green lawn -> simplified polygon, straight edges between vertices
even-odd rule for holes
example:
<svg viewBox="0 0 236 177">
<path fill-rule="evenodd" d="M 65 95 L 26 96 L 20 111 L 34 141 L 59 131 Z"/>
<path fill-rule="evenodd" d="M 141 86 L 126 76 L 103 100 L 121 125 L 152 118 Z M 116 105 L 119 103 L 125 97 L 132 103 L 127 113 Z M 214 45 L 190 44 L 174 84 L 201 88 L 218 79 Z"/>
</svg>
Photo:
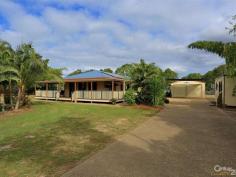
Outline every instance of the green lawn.
<svg viewBox="0 0 236 177">
<path fill-rule="evenodd" d="M 76 165 L 78 161 L 85 158 L 93 152 L 104 147 L 108 143 L 112 141 L 114 137 L 125 132 L 149 117 L 154 115 L 156 112 L 150 110 L 134 109 L 136 108 L 107 105 L 79 104 L 56 102 L 34 102 L 32 108 L 24 112 L 13 115 L 1 115 L 0 122 L 0 175 L 5 177 L 10 176 L 28 176 L 32 177 L 41 176 L 59 176 L 69 169 Z"/>
</svg>

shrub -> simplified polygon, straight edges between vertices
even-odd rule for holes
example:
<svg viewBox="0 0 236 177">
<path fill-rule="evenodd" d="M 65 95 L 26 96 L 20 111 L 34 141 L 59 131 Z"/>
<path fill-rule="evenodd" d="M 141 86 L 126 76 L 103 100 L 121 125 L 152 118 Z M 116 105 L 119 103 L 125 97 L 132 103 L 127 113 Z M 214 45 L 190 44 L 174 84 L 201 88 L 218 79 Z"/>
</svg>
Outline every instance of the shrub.
<svg viewBox="0 0 236 177">
<path fill-rule="evenodd" d="M 161 76 L 155 76 L 150 80 L 149 84 L 151 100 L 152 105 L 163 105 L 165 100 L 165 82 L 164 78 L 160 75 Z"/>
<path fill-rule="evenodd" d="M 132 105 L 130 104 L 135 104 L 136 96 L 136 92 L 134 90 L 130 89 L 126 91 L 124 96 L 124 100 L 126 103 Z"/>
<path fill-rule="evenodd" d="M 110 100 L 113 105 L 115 105 L 117 101 L 117 99 L 113 98 Z"/>
<path fill-rule="evenodd" d="M 0 104 L 0 112 L 4 112 L 4 108 L 2 104 Z"/>
<path fill-rule="evenodd" d="M 169 99 L 165 98 L 164 100 L 165 104 L 169 104 L 170 103 Z"/>
</svg>

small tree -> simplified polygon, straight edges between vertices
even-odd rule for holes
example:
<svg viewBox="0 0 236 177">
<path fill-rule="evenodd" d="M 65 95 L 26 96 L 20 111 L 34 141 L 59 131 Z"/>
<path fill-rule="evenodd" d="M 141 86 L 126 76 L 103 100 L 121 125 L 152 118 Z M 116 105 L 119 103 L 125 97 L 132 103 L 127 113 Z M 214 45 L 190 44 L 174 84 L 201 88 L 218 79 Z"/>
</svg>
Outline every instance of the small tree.
<svg viewBox="0 0 236 177">
<path fill-rule="evenodd" d="M 148 104 L 150 104 L 152 99 L 151 95 L 150 94 L 150 90 L 149 85 L 150 79 L 161 74 L 162 72 L 160 68 L 158 67 L 153 63 L 147 63 L 142 59 L 139 61 L 141 62 L 134 65 L 134 68 L 131 73 L 132 84 L 132 88 L 135 90 L 137 90 L 137 103 Z"/>
<path fill-rule="evenodd" d="M 163 75 L 158 75 L 160 76 L 155 76 L 151 79 L 149 83 L 150 93 L 152 99 L 151 99 L 152 101 L 152 105 L 162 105 L 164 104 L 165 94 L 165 86 L 166 86 L 164 77 L 161 76 Z"/>
</svg>

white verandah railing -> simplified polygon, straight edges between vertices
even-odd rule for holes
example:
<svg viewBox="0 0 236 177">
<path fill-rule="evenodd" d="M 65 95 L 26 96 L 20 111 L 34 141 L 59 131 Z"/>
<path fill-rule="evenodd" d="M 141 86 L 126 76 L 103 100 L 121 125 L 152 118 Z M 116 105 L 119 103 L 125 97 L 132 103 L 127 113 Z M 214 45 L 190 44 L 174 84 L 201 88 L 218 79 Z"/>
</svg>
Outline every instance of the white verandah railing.
<svg viewBox="0 0 236 177">
<path fill-rule="evenodd" d="M 43 97 L 48 98 L 46 97 L 51 98 L 59 98 L 60 92 L 56 90 L 47 90 L 49 91 L 43 90 L 36 90 L 35 92 L 35 96 L 38 97 Z"/>
<path fill-rule="evenodd" d="M 112 91 L 74 91 L 72 94 L 72 98 L 74 101 L 75 97 L 77 99 L 83 99 L 100 100 L 109 100 L 113 98 L 116 99 L 123 99 L 124 94 L 123 91 L 113 91 L 113 97 L 112 95 Z M 35 95 L 36 97 L 49 98 L 53 98 L 58 99 L 60 96 L 60 92 L 56 90 L 47 90 L 49 91 L 43 90 L 36 90 Z"/>
<path fill-rule="evenodd" d="M 71 97 L 78 99 L 83 99 L 100 100 L 109 100 L 113 98 L 116 99 L 123 99 L 124 93 L 123 95 L 123 91 L 113 91 L 113 97 L 112 95 L 112 91 L 76 91 L 72 94 L 73 96 Z"/>
</svg>

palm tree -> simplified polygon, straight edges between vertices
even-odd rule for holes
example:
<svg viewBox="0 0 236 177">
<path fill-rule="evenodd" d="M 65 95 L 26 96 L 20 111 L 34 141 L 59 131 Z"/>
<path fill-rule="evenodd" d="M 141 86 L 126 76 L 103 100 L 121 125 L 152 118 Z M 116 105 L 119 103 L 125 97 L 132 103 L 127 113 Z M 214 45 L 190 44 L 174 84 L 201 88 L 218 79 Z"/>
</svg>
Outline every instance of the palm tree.
<svg viewBox="0 0 236 177">
<path fill-rule="evenodd" d="M 133 83 L 133 87 L 137 89 L 139 88 L 140 89 L 144 88 L 145 86 L 153 76 L 153 75 L 160 74 L 161 72 L 161 70 L 157 67 L 156 67 L 154 63 L 147 64 L 142 58 L 140 61 L 140 63 L 134 65 L 134 70 L 133 68 L 132 73 L 131 75 Z"/>
<path fill-rule="evenodd" d="M 35 51 L 31 44 L 22 44 L 16 49 L 15 56 L 16 54 L 15 59 L 13 63 L 14 66 L 18 72 L 18 77 L 19 79 L 17 83 L 18 89 L 17 99 L 16 102 L 15 109 L 18 109 L 25 100 L 25 97 L 26 85 L 34 82 L 38 75 L 42 74 L 45 70 L 47 64 L 46 60 L 43 60 L 41 56 L 35 52 Z"/>
<path fill-rule="evenodd" d="M 4 41 L 0 41 L 0 83 L 6 81 L 8 82 L 9 88 L 9 92 L 10 102 L 11 106 L 13 104 L 12 97 L 12 81 L 18 81 L 18 76 L 17 78 L 18 73 L 16 69 L 11 65 L 13 60 L 14 60 L 14 51 L 11 47 L 11 46 L 8 42 Z"/>
<path fill-rule="evenodd" d="M 132 85 L 133 88 L 138 91 L 138 97 L 137 95 L 138 102 L 150 104 L 151 102 L 150 90 L 149 85 L 151 79 L 155 76 L 160 75 L 162 71 L 161 70 L 160 68 L 156 67 L 154 63 L 147 64 L 142 58 L 140 61 L 140 63 L 136 64 L 134 64 L 134 67 L 131 73 Z"/>
<path fill-rule="evenodd" d="M 16 84 L 18 91 L 15 107 L 17 110 L 25 101 L 25 93 L 26 89 L 32 87 L 35 81 L 39 79 L 51 79 L 56 80 L 61 83 L 62 79 L 62 72 L 64 68 L 52 68 L 48 66 L 48 60 L 43 60 L 41 55 L 37 54 L 31 44 L 29 43 L 19 45 L 15 51 L 11 48 L 10 44 L 4 41 L 0 41 L 0 84 L 3 82 L 7 82 L 9 85 L 11 103 L 12 105 L 12 94 L 11 96 L 12 90 L 12 82 L 13 80 Z"/>
<path fill-rule="evenodd" d="M 199 49 L 204 50 L 208 52 L 214 53 L 223 58 L 225 58 L 227 71 L 227 74 L 231 76 L 236 76 L 236 42 L 228 42 L 228 43 L 213 41 L 197 41 L 195 42 L 190 44 L 188 47 L 194 49 Z"/>
</svg>

